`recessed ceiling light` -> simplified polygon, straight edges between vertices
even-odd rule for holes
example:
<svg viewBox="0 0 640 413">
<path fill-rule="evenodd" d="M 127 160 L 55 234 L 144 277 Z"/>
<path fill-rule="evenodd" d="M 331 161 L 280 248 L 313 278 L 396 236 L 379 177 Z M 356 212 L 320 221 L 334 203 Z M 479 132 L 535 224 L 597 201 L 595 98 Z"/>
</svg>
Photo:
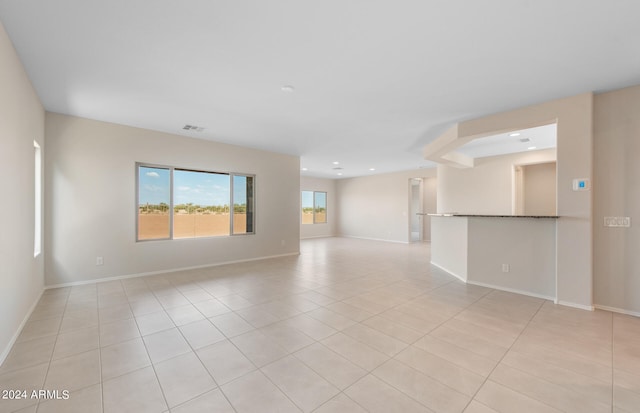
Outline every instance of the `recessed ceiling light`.
<svg viewBox="0 0 640 413">
<path fill-rule="evenodd" d="M 290 85 L 284 85 L 281 87 L 281 91 L 289 93 L 294 91 L 295 89 L 295 87 Z"/>
<path fill-rule="evenodd" d="M 532 150 L 536 149 L 536 146 L 531 146 L 526 149 L 528 150 Z"/>
<path fill-rule="evenodd" d="M 510 137 L 515 137 L 520 136 L 520 133 L 517 132 L 509 134 Z"/>
<path fill-rule="evenodd" d="M 342 176 L 344 174 L 340 173 L 337 173 L 338 176 Z"/>
<path fill-rule="evenodd" d="M 301 169 L 303 170 L 301 171 L 306 171 L 309 169 L 305 167 Z"/>
<path fill-rule="evenodd" d="M 369 171 L 375 171 L 375 168 L 369 168 Z"/>
<path fill-rule="evenodd" d="M 333 163 L 334 165 L 338 165 L 340 163 L 338 161 L 334 161 Z"/>
</svg>

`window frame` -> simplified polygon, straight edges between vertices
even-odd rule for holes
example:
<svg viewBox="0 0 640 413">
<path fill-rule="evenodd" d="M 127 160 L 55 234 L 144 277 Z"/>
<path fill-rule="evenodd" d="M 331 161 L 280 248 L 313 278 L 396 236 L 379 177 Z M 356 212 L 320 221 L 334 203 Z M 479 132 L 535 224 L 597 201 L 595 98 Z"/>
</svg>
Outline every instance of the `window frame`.
<svg viewBox="0 0 640 413">
<path fill-rule="evenodd" d="M 218 238 L 249 235 L 255 235 L 256 231 L 256 193 L 255 189 L 256 181 L 256 175 L 247 173 L 227 172 L 197 169 L 143 162 L 135 162 L 135 194 L 134 198 L 135 208 L 135 242 L 162 241 L 169 241 Z M 201 173 L 206 173 L 228 175 L 230 184 L 229 205 L 229 234 L 197 237 L 174 238 L 174 170 Z M 164 238 L 139 239 L 139 232 L 140 180 L 140 167 L 150 168 L 165 169 L 169 171 L 169 236 Z M 233 228 L 234 207 L 233 180 L 234 176 L 242 176 L 252 178 L 253 192 L 253 213 L 251 217 L 252 221 L 252 232 L 234 233 Z"/>
<path fill-rule="evenodd" d="M 300 211 L 301 217 L 300 219 L 301 225 L 309 225 L 328 224 L 328 193 L 329 192 L 325 191 L 301 190 L 301 200 Z M 312 192 L 312 205 L 313 223 L 303 223 L 303 215 L 302 196 L 304 192 Z M 316 217 L 316 193 L 322 193 L 325 197 L 325 204 L 324 208 L 325 212 L 325 222 L 317 222 Z"/>
</svg>

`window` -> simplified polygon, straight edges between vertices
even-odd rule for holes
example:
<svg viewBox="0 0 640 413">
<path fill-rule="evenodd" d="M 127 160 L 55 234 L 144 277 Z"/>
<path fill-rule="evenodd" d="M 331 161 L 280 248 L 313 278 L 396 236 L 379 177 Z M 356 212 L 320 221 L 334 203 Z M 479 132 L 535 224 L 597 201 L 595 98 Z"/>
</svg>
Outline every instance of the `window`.
<svg viewBox="0 0 640 413">
<path fill-rule="evenodd" d="M 38 143 L 34 141 L 34 179 L 34 188 L 35 192 L 34 203 L 35 208 L 34 223 L 34 257 L 37 257 L 41 253 L 42 241 L 42 154 L 41 149 Z"/>
<path fill-rule="evenodd" d="M 179 168 L 138 164 L 137 169 L 137 240 L 153 240 L 194 238 L 249 234 L 254 232 L 254 176 L 250 175 L 190 170 Z"/>
<path fill-rule="evenodd" d="M 327 192 L 307 191 L 302 191 L 301 203 L 302 207 L 302 224 L 316 224 L 327 223 Z"/>
</svg>

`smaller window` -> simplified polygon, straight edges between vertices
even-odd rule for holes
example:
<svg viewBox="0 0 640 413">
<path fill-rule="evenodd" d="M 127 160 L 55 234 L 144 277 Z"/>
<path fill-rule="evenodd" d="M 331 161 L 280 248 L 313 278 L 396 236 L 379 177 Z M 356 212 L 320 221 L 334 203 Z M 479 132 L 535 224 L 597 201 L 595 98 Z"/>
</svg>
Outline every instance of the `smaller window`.
<svg viewBox="0 0 640 413">
<path fill-rule="evenodd" d="M 301 210 L 302 216 L 301 220 L 302 224 L 320 224 L 327 223 L 327 192 L 311 191 L 302 191 L 301 200 Z"/>
</svg>

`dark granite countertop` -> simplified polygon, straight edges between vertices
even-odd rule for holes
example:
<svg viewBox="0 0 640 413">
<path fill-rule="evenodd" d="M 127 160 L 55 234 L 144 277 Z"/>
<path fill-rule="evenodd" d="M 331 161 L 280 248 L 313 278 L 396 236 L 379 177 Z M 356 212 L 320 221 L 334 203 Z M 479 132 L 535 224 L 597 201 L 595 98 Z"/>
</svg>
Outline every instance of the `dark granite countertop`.
<svg viewBox="0 0 640 413">
<path fill-rule="evenodd" d="M 547 219 L 556 219 L 560 216 L 535 215 L 497 215 L 475 214 L 470 214 L 448 213 L 440 213 L 438 214 L 426 214 L 430 216 L 443 217 L 477 217 L 500 218 L 524 218 Z"/>
</svg>

